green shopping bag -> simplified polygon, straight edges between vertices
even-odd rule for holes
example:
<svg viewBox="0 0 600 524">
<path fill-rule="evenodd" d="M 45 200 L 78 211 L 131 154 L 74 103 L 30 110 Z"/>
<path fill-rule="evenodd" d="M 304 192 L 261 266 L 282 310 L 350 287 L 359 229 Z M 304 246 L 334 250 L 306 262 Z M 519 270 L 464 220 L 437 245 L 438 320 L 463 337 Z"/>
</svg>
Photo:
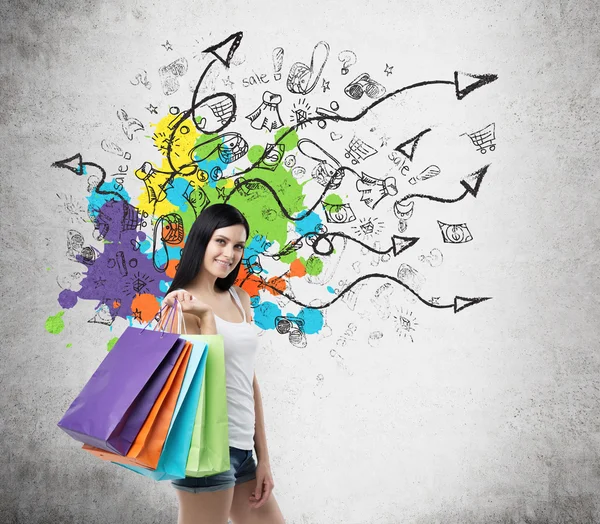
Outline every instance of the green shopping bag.
<svg viewBox="0 0 600 524">
<path fill-rule="evenodd" d="M 196 335 L 184 334 L 179 337 L 194 343 L 207 343 L 207 355 L 205 375 L 200 395 L 186 467 L 186 477 L 204 477 L 230 470 L 227 400 L 224 347 L 222 335 Z"/>
</svg>

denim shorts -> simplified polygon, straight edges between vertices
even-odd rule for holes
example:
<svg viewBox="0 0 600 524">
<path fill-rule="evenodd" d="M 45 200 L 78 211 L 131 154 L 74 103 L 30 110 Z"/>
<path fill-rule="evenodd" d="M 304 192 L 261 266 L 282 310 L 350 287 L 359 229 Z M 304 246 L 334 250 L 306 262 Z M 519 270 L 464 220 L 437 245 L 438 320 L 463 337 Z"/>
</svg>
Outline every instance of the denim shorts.
<svg viewBox="0 0 600 524">
<path fill-rule="evenodd" d="M 233 447 L 229 447 L 230 455 L 230 462 L 231 466 L 229 471 L 224 472 L 209 476 L 197 478 L 193 477 L 187 477 L 170 481 L 174 488 L 193 493 L 218 491 L 228 489 L 242 483 L 252 480 L 256 478 L 256 464 L 251 450 L 246 451 Z"/>
</svg>

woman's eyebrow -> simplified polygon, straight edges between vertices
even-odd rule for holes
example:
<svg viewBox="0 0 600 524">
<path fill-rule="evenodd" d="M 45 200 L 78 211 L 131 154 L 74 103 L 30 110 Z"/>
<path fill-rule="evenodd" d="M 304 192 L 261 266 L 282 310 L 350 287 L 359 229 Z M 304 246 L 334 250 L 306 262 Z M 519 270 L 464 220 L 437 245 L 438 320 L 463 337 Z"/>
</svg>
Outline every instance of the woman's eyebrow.
<svg viewBox="0 0 600 524">
<path fill-rule="evenodd" d="M 214 236 L 217 238 L 222 238 L 228 241 L 230 241 L 230 239 L 224 235 L 220 234 Z M 245 241 L 240 241 L 236 243 L 245 244 Z"/>
</svg>

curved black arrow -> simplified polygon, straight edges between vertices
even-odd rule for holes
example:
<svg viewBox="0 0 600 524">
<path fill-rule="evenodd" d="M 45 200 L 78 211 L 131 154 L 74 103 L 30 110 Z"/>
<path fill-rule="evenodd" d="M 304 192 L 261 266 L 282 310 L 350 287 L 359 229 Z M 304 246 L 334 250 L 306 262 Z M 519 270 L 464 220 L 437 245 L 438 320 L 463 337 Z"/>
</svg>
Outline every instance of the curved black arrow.
<svg viewBox="0 0 600 524">
<path fill-rule="evenodd" d="M 449 304 L 441 304 L 433 303 L 423 298 L 414 290 L 399 279 L 389 275 L 378 273 L 373 273 L 362 275 L 346 287 L 336 296 L 330 301 L 319 306 L 309 305 L 298 300 L 293 296 L 286 293 L 267 283 L 263 280 L 261 287 L 270 289 L 278 294 L 283 296 L 292 302 L 302 307 L 316 309 L 323 309 L 330 306 L 340 299 L 361 281 L 373 278 L 381 278 L 390 280 L 400 285 L 410 292 L 425 305 L 438 309 L 452 309 L 457 313 L 475 304 L 491 299 L 493 297 L 477 297 L 471 298 L 459 296 L 455 296 L 453 302 Z"/>
</svg>

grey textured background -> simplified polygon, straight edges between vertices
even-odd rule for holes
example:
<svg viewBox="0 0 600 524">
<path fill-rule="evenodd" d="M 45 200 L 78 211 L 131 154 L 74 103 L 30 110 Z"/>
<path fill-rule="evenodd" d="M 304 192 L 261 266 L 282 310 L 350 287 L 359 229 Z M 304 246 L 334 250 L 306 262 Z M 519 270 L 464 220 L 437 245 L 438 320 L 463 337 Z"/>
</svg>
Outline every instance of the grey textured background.
<svg viewBox="0 0 600 524">
<path fill-rule="evenodd" d="M 183 46 L 200 36 L 216 41 L 239 29 L 245 32 L 243 50 L 248 60 L 268 65 L 268 51 L 275 45 L 312 47 L 318 39 L 381 56 L 383 61 L 414 68 L 498 73 L 499 81 L 479 100 L 495 118 L 500 141 L 484 192 L 463 211 L 480 232 L 477 252 L 454 276 L 472 295 L 489 294 L 495 299 L 457 315 L 435 315 L 419 310 L 422 328 L 414 345 L 384 346 L 375 351 L 361 341 L 344 348 L 348 372 L 330 359 L 327 339 L 294 352 L 266 333 L 257 371 L 263 389 L 276 495 L 288 522 L 301 524 L 448 523 L 600 523 L 600 458 L 598 249 L 599 245 L 598 174 L 600 43 L 597 2 L 566 1 L 498 2 L 491 1 L 335 2 L 147 2 L 125 0 L 109 2 L 1 2 L 1 164 L 0 195 L 3 321 L 1 325 L 0 522 L 175 523 L 176 499 L 169 485 L 156 483 L 86 455 L 55 424 L 103 356 L 106 341 L 113 336 L 106 328 L 86 323 L 94 308 L 82 302 L 67 314 L 65 331 L 56 337 L 44 331 L 45 318 L 58 311 L 56 277 L 70 269 L 64 257 L 67 223 L 57 212 L 56 191 L 85 195 L 73 178 L 49 167 L 51 162 L 80 152 L 93 160 L 106 133 L 117 133 L 116 110 L 132 100 L 128 82 L 139 69 L 154 64 L 164 39 Z M 324 374 L 326 394 L 316 389 L 315 374 Z M 331 323 L 346 310 L 329 312 Z"/>
</svg>

